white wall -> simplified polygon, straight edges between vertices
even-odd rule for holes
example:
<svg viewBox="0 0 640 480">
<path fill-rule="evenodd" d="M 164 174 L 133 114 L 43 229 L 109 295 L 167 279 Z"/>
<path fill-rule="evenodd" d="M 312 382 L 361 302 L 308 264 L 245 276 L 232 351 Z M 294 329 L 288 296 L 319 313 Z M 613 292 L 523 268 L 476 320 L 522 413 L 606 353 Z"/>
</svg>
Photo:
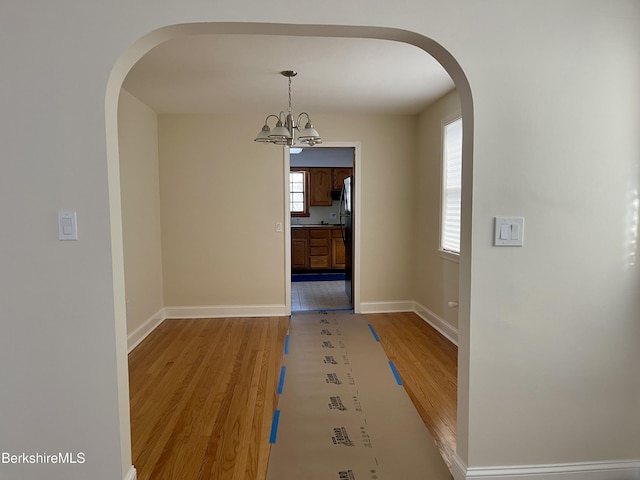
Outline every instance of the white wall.
<svg viewBox="0 0 640 480">
<path fill-rule="evenodd" d="M 637 460 L 640 455 L 640 381 L 638 377 L 640 324 L 640 271 L 637 264 L 637 200 L 640 178 L 640 91 L 640 5 L 636 0 L 484 1 L 407 0 L 389 16 L 389 4 L 380 0 L 326 3 L 309 18 L 305 2 L 284 0 L 275 9 L 256 9 L 253 2 L 204 3 L 193 0 L 168 5 L 142 0 L 125 8 L 117 2 L 39 2 L 37 10 L 22 0 L 5 0 L 0 17 L 0 56 L 3 60 L 0 118 L 2 155 L 0 198 L 7 227 L 0 232 L 0 300 L 3 332 L 0 343 L 2 385 L 0 427 L 2 448 L 14 452 L 85 450 L 88 461 L 78 466 L 0 465 L 2 478 L 109 479 L 124 477 L 129 470 L 127 412 L 126 343 L 117 138 L 117 98 L 122 79 L 133 62 L 171 29 L 135 42 L 158 27 L 187 22 L 273 22 L 376 26 L 372 29 L 349 28 L 348 33 L 400 38 L 431 48 L 444 61 L 458 83 L 464 114 L 472 123 L 473 161 L 465 177 L 465 230 L 461 263 L 459 456 L 471 476 L 479 476 L 480 468 L 596 461 Z M 525 248 L 497 249 L 491 245 L 492 218 L 507 213 L 526 217 Z M 56 210 L 77 208 L 80 233 L 78 242 L 56 241 Z M 266 30 L 311 33 L 313 27 L 266 26 Z M 472 87 L 467 89 L 460 71 L 439 46 L 454 56 Z M 217 24 L 216 31 L 254 27 Z M 317 31 L 331 36 L 337 31 L 322 26 Z M 375 278 L 368 283 L 371 293 L 376 291 Z M 417 35 L 378 28 L 404 29 Z M 372 177 L 370 185 L 385 183 Z"/>
<path fill-rule="evenodd" d="M 442 160 L 442 124 L 453 116 L 462 114 L 458 93 L 454 90 L 430 106 L 419 118 L 419 154 L 416 172 L 414 176 L 417 193 L 414 215 L 417 232 L 415 238 L 416 259 L 415 266 L 415 299 L 425 310 L 424 316 L 430 319 L 455 341 L 458 327 L 458 309 L 447 306 L 449 302 L 459 302 L 459 263 L 448 258 L 444 258 L 439 250 L 440 236 Z"/>
<path fill-rule="evenodd" d="M 482 41 L 482 48 L 495 52 L 488 58 L 465 61 L 474 87 L 475 112 L 471 320 L 470 326 L 469 465 L 478 466 L 638 459 L 640 448 L 639 376 L 633 372 L 640 359 L 636 341 L 640 336 L 640 270 L 631 257 L 637 255 L 637 206 L 640 158 L 640 144 L 634 131 L 640 120 L 639 2 L 588 3 L 582 16 L 568 9 L 570 2 L 548 11 L 517 10 L 514 5 L 504 11 L 510 22 L 494 19 L 485 26 L 496 30 Z M 493 216 L 525 216 L 524 248 L 492 248 Z M 494 71 L 481 81 L 473 78 L 482 69 Z M 498 34 L 508 27 L 510 32 L 508 42 Z"/>
<path fill-rule="evenodd" d="M 156 323 L 161 318 L 164 305 L 160 213 L 159 167 L 158 158 L 158 125 L 156 113 L 123 89 L 121 94 L 118 113 L 122 215 L 127 320 L 127 333 L 134 343 L 141 338 L 140 330 L 146 332 L 145 326 Z"/>
</svg>

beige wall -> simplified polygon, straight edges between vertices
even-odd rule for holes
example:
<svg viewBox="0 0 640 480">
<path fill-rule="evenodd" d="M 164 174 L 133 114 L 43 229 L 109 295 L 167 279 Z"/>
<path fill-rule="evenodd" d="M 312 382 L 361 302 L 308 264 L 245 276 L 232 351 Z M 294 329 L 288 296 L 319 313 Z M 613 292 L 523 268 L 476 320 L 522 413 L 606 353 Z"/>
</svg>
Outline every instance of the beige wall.
<svg viewBox="0 0 640 480">
<path fill-rule="evenodd" d="M 121 195 L 127 318 L 127 331 L 129 335 L 159 313 L 164 306 L 161 238 L 157 114 L 123 89 L 121 95 L 118 110 L 119 122 Z"/>
<path fill-rule="evenodd" d="M 253 116 L 237 117 L 206 115 L 160 115 L 159 121 L 160 170 L 165 307 L 192 306 L 283 306 L 285 302 L 285 280 L 284 233 L 275 233 L 275 222 L 285 222 L 282 148 L 251 142 L 260 113 Z M 411 178 L 416 154 L 416 116 L 328 116 L 314 115 L 314 122 L 326 141 L 359 141 L 362 147 L 361 180 L 357 188 L 361 188 L 361 302 L 393 302 L 410 300 L 411 287 L 413 222 L 411 217 L 414 191 L 406 188 L 406 181 Z"/>
<path fill-rule="evenodd" d="M 360 273 L 361 301 L 364 309 L 376 308 L 370 303 L 379 302 L 391 303 L 407 301 L 411 291 L 412 251 L 412 237 L 413 233 L 412 208 L 415 192 L 406 186 L 413 170 L 417 149 L 416 137 L 417 131 L 416 116 L 371 115 L 340 115 L 326 116 L 314 114 L 314 126 L 322 131 L 323 138 L 332 141 L 361 141 L 361 152 L 360 179 L 355 188 L 360 190 Z"/>
<path fill-rule="evenodd" d="M 303 1 L 283 0 L 277 9 L 254 8 L 254 3 L 184 0 L 178 4 L 140 0 L 124 14 L 118 2 L 84 1 L 39 2 L 37 11 L 24 0 L 5 0 L 0 18 L 2 78 L 0 199 L 9 228 L 0 230 L 0 294 L 3 333 L 0 337 L 2 388 L 0 426 L 3 448 L 11 452 L 85 451 L 86 464 L 0 466 L 3 478 L 96 479 L 124 478 L 132 462 L 128 447 L 126 350 L 117 121 L 117 100 L 124 75 L 141 55 L 176 32 L 161 27 L 192 23 L 197 30 L 258 32 L 258 26 L 233 22 L 267 22 L 263 33 L 369 35 L 418 43 L 444 61 L 458 82 L 466 125 L 473 127 L 464 148 L 472 167 L 465 177 L 465 255 L 461 258 L 458 478 L 481 476 L 487 466 L 508 478 L 509 466 L 529 465 L 542 478 L 549 478 L 545 465 L 598 467 L 588 462 L 635 461 L 621 478 L 637 478 L 640 473 L 640 379 L 636 373 L 640 360 L 640 270 L 638 266 L 637 201 L 640 188 L 640 94 L 640 3 L 628 0 L 487 1 L 407 0 L 390 18 L 388 1 L 328 2 L 310 17 Z M 506 214 L 525 216 L 525 246 L 516 250 L 492 247 L 493 216 Z M 57 241 L 56 210 L 78 210 L 79 241 Z M 344 30 L 313 26 L 309 24 L 345 26 Z"/>
<path fill-rule="evenodd" d="M 456 332 L 458 327 L 458 309 L 449 307 L 447 302 L 458 302 L 459 262 L 444 258 L 439 251 L 441 204 L 442 148 L 442 123 L 453 115 L 461 113 L 460 102 L 457 92 L 453 91 L 429 107 L 419 118 L 419 157 L 415 178 L 417 186 L 417 200 L 415 204 L 414 216 L 417 232 L 415 239 L 416 259 L 416 278 L 414 291 L 415 299 L 420 305 L 428 310 L 427 315 L 442 320 Z"/>
<path fill-rule="evenodd" d="M 256 124 L 245 117 L 196 115 L 160 115 L 159 120 L 160 178 L 162 221 L 163 264 L 165 280 L 165 307 L 204 306 L 285 305 L 284 232 L 275 232 L 275 222 L 284 222 L 284 177 L 282 148 L 269 148 L 252 141 Z"/>
</svg>

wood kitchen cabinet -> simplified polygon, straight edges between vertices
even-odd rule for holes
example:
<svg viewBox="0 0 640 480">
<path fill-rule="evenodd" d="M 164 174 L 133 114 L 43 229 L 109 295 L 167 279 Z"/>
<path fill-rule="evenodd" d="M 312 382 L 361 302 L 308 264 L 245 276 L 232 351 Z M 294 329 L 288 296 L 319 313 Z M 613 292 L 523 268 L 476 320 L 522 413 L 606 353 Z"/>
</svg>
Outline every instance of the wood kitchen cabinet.
<svg viewBox="0 0 640 480">
<path fill-rule="evenodd" d="M 291 269 L 304 269 L 309 268 L 309 239 L 308 230 L 304 228 L 297 228 L 292 229 L 291 240 Z"/>
<path fill-rule="evenodd" d="M 337 269 L 341 269 L 345 268 L 345 247 L 340 228 L 332 228 L 331 231 L 331 268 Z"/>
<path fill-rule="evenodd" d="M 331 264 L 330 249 L 330 228 L 311 228 L 309 231 L 309 264 L 310 268 L 330 268 Z"/>
<path fill-rule="evenodd" d="M 341 167 L 291 167 L 291 171 L 307 171 L 309 175 L 309 206 L 332 206 L 332 191 L 341 191 L 343 186 L 344 179 L 353 175 L 353 168 Z"/>
<path fill-rule="evenodd" d="M 344 179 L 348 177 L 353 175 L 353 168 L 349 168 L 345 167 L 344 168 L 338 167 L 333 167 L 332 170 L 332 190 L 337 191 L 341 191 L 343 186 Z"/>
<path fill-rule="evenodd" d="M 291 266 L 292 270 L 320 270 L 345 269 L 345 249 L 341 233 L 340 228 L 333 226 L 321 227 L 292 227 L 291 232 Z"/>
<path fill-rule="evenodd" d="M 309 168 L 310 178 L 310 189 L 309 202 L 310 206 L 331 206 L 332 204 L 331 194 L 332 186 L 332 168 L 315 168 Z"/>
</svg>

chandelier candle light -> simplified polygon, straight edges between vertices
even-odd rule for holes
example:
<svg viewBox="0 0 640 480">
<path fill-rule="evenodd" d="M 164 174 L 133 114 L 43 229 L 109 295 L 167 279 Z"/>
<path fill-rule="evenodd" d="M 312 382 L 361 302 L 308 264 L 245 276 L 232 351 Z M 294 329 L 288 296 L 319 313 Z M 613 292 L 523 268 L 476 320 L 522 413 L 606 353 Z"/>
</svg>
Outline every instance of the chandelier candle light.
<svg viewBox="0 0 640 480">
<path fill-rule="evenodd" d="M 254 140 L 257 142 L 291 146 L 299 142 L 312 146 L 323 141 L 311 123 L 309 115 L 305 112 L 299 114 L 296 122 L 292 113 L 291 78 L 297 75 L 297 72 L 290 70 L 280 72 L 282 75 L 288 78 L 288 110 L 286 115 L 281 111 L 279 115 L 271 114 L 266 117 L 264 125 Z M 276 125 L 272 132 L 269 126 L 268 122 L 271 117 L 277 119 Z M 306 118 L 306 125 L 301 131 L 299 127 L 303 118 Z"/>
</svg>

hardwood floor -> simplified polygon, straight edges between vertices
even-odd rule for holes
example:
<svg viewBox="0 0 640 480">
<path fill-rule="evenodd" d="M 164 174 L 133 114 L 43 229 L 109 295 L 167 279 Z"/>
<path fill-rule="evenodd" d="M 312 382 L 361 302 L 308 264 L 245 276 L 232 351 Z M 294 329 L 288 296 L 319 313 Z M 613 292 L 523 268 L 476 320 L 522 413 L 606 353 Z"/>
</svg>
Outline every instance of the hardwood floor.
<svg viewBox="0 0 640 480">
<path fill-rule="evenodd" d="M 406 390 L 432 436 L 450 470 L 456 446 L 457 404 L 457 347 L 415 314 L 411 313 L 395 313 L 391 314 L 368 314 L 367 318 L 376 331 L 387 356 L 396 366 Z"/>
<path fill-rule="evenodd" d="M 129 355 L 132 444 L 133 462 L 140 480 L 238 479 L 265 479 L 270 448 L 269 436 L 276 399 L 276 386 L 289 319 L 285 317 L 268 318 L 241 318 L 165 321 Z"/>
<path fill-rule="evenodd" d="M 273 412 L 277 403 L 276 390 L 289 320 L 285 317 L 237 318 L 165 321 L 129 355 L 130 395 L 133 462 L 140 480 L 263 480 L 266 476 L 270 448 L 269 437 Z M 455 447 L 457 349 L 413 313 L 366 315 L 375 329 L 388 356 L 394 362 L 413 401 L 449 466 Z"/>
</svg>

